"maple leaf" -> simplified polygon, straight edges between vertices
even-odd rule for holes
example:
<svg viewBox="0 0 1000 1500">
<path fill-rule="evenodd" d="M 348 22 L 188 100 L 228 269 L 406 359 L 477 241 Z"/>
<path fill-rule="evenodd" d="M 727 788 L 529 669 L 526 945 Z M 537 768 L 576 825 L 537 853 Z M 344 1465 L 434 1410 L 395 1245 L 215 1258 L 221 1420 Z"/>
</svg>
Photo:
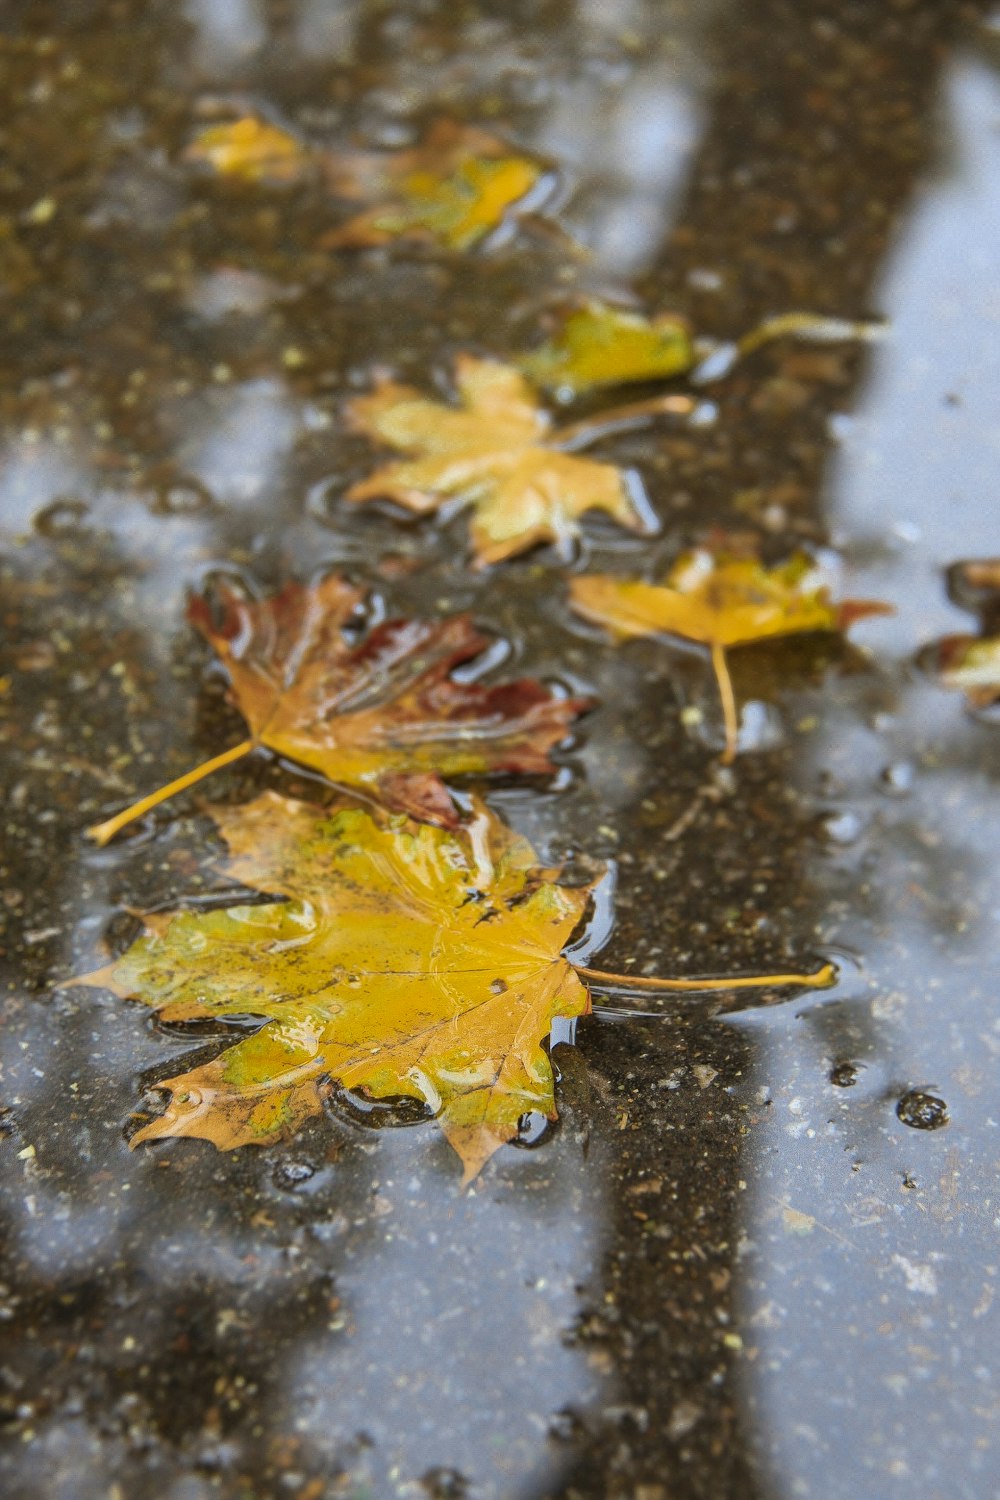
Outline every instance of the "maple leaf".
<svg viewBox="0 0 1000 1500">
<path fill-rule="evenodd" d="M 680 557 L 660 586 L 603 575 L 582 576 L 571 581 L 571 605 L 581 616 L 608 627 L 618 639 L 663 634 L 674 635 L 709 646 L 722 700 L 726 730 L 725 763 L 735 757 L 738 729 L 736 707 L 725 650 L 779 636 L 820 631 L 841 631 L 863 616 L 890 613 L 892 607 L 869 601 L 832 602 L 824 578 L 811 559 L 800 553 L 779 566 L 768 568 L 757 559 L 699 549 Z"/>
<path fill-rule="evenodd" d="M 521 374 L 501 362 L 458 356 L 454 381 L 462 404 L 455 408 L 427 398 L 414 388 L 384 379 L 371 394 L 353 399 L 347 415 L 357 429 L 413 457 L 387 466 L 347 491 L 346 499 L 358 502 L 387 497 L 420 514 L 432 512 L 449 499 L 456 499 L 475 509 L 470 531 L 476 567 L 483 568 L 548 540 L 564 546 L 579 534 L 579 518 L 589 510 L 603 510 L 630 531 L 649 531 L 623 473 L 614 466 L 564 452 L 555 447 L 560 437 Z"/>
<path fill-rule="evenodd" d="M 466 614 L 433 621 L 388 619 L 359 640 L 349 641 L 343 632 L 355 621 L 366 592 L 332 574 L 311 587 L 292 582 L 271 598 L 256 602 L 221 584 L 211 602 L 196 595 L 189 605 L 189 619 L 211 643 L 229 674 L 233 699 L 248 722 L 252 738 L 94 830 L 90 834 L 103 843 L 133 817 L 222 764 L 228 764 L 258 744 L 318 770 L 334 782 L 369 789 L 388 806 L 442 824 L 455 825 L 458 815 L 441 777 L 496 772 L 543 775 L 555 770 L 547 752 L 567 735 L 574 719 L 593 704 L 586 698 L 562 698 L 535 678 L 491 685 L 452 680 L 455 668 L 479 656 L 489 643 Z"/>
<path fill-rule="evenodd" d="M 420 146 L 392 153 L 331 153 L 326 160 L 327 180 L 333 191 L 346 198 L 377 198 L 380 202 L 324 237 L 322 244 L 327 248 L 368 247 L 403 238 L 432 240 L 451 250 L 469 250 L 503 222 L 507 214 L 539 186 L 548 172 L 540 162 L 513 152 L 506 143 L 486 131 L 445 120 L 435 123 Z"/>
<path fill-rule="evenodd" d="M 168 1136 L 197 1135 L 224 1149 L 285 1139 L 320 1109 L 332 1082 L 377 1099 L 411 1097 L 431 1109 L 471 1180 L 500 1145 L 517 1135 L 519 1118 L 531 1111 L 556 1117 L 551 1066 L 541 1044 L 556 1017 L 579 1017 L 589 1010 L 589 992 L 561 952 L 588 906 L 590 887 L 560 887 L 553 872 L 539 868 L 532 848 L 480 805 L 468 826 L 452 831 L 351 807 L 330 813 L 269 791 L 246 807 L 212 810 L 230 852 L 224 872 L 254 890 L 285 898 L 273 903 L 187 911 L 148 919 L 146 933 L 116 962 L 82 981 L 142 1000 L 166 1022 L 251 1014 L 264 1020 L 262 1028 L 208 1064 L 163 1083 L 172 1096 L 165 1113 L 138 1131 L 131 1144 Z"/>
<path fill-rule="evenodd" d="M 668 378 L 689 371 L 695 358 L 689 326 L 683 318 L 667 312 L 651 318 L 595 298 L 565 313 L 553 339 L 518 360 L 518 366 L 536 386 L 575 395 L 602 386 Z"/>
<path fill-rule="evenodd" d="M 306 147 L 292 134 L 257 117 L 250 115 L 207 127 L 197 134 L 184 153 L 185 160 L 207 166 L 220 175 L 254 183 L 290 183 L 299 179 L 310 165 L 310 155 Z"/>
<path fill-rule="evenodd" d="M 252 1015 L 262 1027 L 211 1062 L 160 1084 L 171 1096 L 164 1113 L 138 1130 L 130 1144 L 183 1135 L 207 1139 L 221 1149 L 266 1144 L 292 1136 L 337 1086 L 378 1099 L 415 1098 L 435 1115 L 471 1181 L 498 1147 L 516 1136 L 521 1116 L 534 1111 L 556 1118 L 552 1068 L 542 1045 L 556 1017 L 577 1018 L 591 1011 L 585 980 L 627 989 L 689 991 L 796 985 L 826 988 L 837 974 L 829 962 L 813 973 L 718 979 L 662 979 L 611 974 L 570 963 L 563 951 L 589 904 L 592 886 L 563 887 L 552 870 L 540 868 L 530 844 L 477 802 L 472 819 L 454 831 L 359 807 L 324 810 L 269 791 L 247 806 L 211 810 L 229 849 L 223 873 L 278 901 L 150 915 L 143 935 L 112 965 L 68 984 L 100 986 L 147 1004 L 166 1024 Z"/>
</svg>

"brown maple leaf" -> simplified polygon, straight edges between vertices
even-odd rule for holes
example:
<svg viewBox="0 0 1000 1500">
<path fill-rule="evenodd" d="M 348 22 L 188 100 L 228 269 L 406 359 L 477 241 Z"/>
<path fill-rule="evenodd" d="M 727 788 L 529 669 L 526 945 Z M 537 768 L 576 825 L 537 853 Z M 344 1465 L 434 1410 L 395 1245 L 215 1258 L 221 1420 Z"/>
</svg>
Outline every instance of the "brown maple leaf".
<svg viewBox="0 0 1000 1500">
<path fill-rule="evenodd" d="M 348 418 L 360 432 L 412 456 L 387 466 L 349 489 L 345 498 L 356 503 L 386 497 L 422 515 L 434 511 L 450 498 L 474 508 L 471 535 L 476 566 L 482 569 L 548 540 L 564 546 L 579 534 L 579 518 L 590 510 L 602 510 L 631 531 L 648 532 L 651 528 L 624 473 L 615 466 L 565 452 L 557 445 L 563 439 L 519 372 L 503 363 L 462 355 L 456 361 L 455 383 L 462 405 L 454 407 L 429 399 L 412 387 L 383 379 L 372 394 L 354 399 L 348 406 Z M 600 418 L 591 423 L 595 437 L 603 430 Z"/>
<path fill-rule="evenodd" d="M 575 718 L 591 706 L 591 699 L 562 697 L 535 678 L 491 685 L 453 680 L 454 669 L 478 657 L 489 643 L 466 614 L 435 620 L 391 619 L 376 626 L 359 640 L 349 641 L 344 629 L 355 622 L 366 592 L 333 574 L 312 586 L 290 583 L 270 599 L 254 601 L 222 585 L 211 602 L 200 596 L 190 601 L 189 618 L 213 646 L 230 676 L 232 699 L 247 720 L 252 738 L 90 832 L 101 843 L 143 810 L 259 745 L 318 770 L 335 783 L 367 789 L 387 806 L 452 827 L 459 821 L 443 777 L 493 773 L 546 774 L 554 770 L 548 751 L 566 737 Z"/>
</svg>

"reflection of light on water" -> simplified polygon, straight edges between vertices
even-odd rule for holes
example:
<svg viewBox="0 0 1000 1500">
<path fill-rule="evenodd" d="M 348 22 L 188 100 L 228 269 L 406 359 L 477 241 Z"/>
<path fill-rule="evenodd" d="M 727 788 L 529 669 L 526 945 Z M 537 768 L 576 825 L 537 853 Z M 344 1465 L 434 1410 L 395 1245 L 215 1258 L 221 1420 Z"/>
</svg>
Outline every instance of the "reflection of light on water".
<svg viewBox="0 0 1000 1500">
<path fill-rule="evenodd" d="M 28 531 L 36 515 L 56 500 L 80 497 L 89 490 L 90 476 L 83 473 L 71 449 L 48 440 L 30 441 L 20 438 L 9 443 L 0 455 L 0 535 L 17 535 Z"/>
<path fill-rule="evenodd" d="M 1000 463 L 1000 404 L 996 377 L 1000 319 L 1000 92 L 996 72 L 968 59 L 955 66 L 945 87 L 949 129 L 947 173 L 925 191 L 889 264 L 877 300 L 877 310 L 890 320 L 890 339 L 874 351 L 872 376 L 856 417 L 847 427 L 830 483 L 830 521 L 847 543 L 880 538 L 879 555 L 863 561 L 852 579 L 852 590 L 889 598 L 898 609 L 895 619 L 877 623 L 868 638 L 907 653 L 922 639 L 957 626 L 954 612 L 947 606 L 939 569 L 957 556 L 994 555 L 1000 546 L 1000 502 L 996 494 Z"/>
<path fill-rule="evenodd" d="M 662 242 L 688 174 L 702 124 L 701 92 L 708 75 L 700 57 L 701 36 L 716 14 L 715 1 L 691 8 L 668 5 L 650 8 L 633 1 L 586 0 L 579 8 L 582 40 L 602 51 L 609 41 L 617 44 L 623 38 L 642 53 L 638 61 L 632 56 L 621 69 L 588 68 L 559 91 L 539 128 L 537 146 L 576 171 L 584 188 L 597 187 L 593 201 L 572 207 L 569 218 L 580 216 L 579 229 L 601 270 L 633 275 L 650 261 Z"/>
<path fill-rule="evenodd" d="M 865 978 L 838 994 L 738 1019 L 755 1037 L 756 1063 L 747 1101 L 758 1116 L 743 1169 L 749 1182 L 737 1299 L 746 1425 L 769 1471 L 768 1492 L 782 1497 L 994 1492 L 996 1379 L 983 1352 L 998 1347 L 995 1205 L 982 1185 L 995 1179 L 1000 1037 L 996 1013 L 1000 878 L 997 867 L 996 740 L 968 720 L 958 697 L 904 674 L 880 679 L 876 670 L 840 682 L 797 766 L 797 781 L 812 798 L 822 772 L 836 784 L 835 807 L 857 816 L 864 831 L 841 848 L 815 849 L 806 875 L 822 893 L 822 940 L 860 951 Z M 886 665 L 892 652 L 906 660 L 923 638 L 962 626 L 945 598 L 941 566 L 957 557 L 1000 550 L 996 493 L 1000 398 L 996 352 L 1000 307 L 1000 145 L 996 75 L 966 60 L 946 80 L 948 160 L 918 203 L 886 272 L 877 306 L 893 324 L 832 470 L 830 516 L 852 561 L 848 593 L 891 600 L 897 617 L 865 624 L 863 638 Z M 894 1108 L 905 1089 L 926 1086 L 946 1099 L 952 1122 L 932 1134 L 905 1128 Z M 852 1064 L 848 1087 L 836 1087 L 837 1063 Z M 912 774 L 891 778 L 885 768 L 905 760 Z"/>
<path fill-rule="evenodd" d="M 582 1412 L 607 1394 L 582 1349 L 567 1346 L 565 1336 L 580 1313 L 578 1286 L 594 1277 L 604 1238 L 600 1163 L 582 1160 L 578 1146 L 561 1138 L 541 1148 L 560 1157 L 565 1175 L 536 1195 L 500 1188 L 487 1175 L 474 1198 L 462 1198 L 442 1174 L 409 1175 L 406 1162 L 412 1145 L 395 1134 L 379 1141 L 386 1173 L 375 1205 L 385 1214 L 361 1261 L 345 1265 L 336 1282 L 351 1333 L 335 1329 L 296 1351 L 285 1388 L 285 1423 L 295 1422 L 313 1461 L 331 1467 L 345 1461 L 356 1484 L 369 1472 L 375 1482 L 411 1483 L 414 1495 L 424 1493 L 415 1483 L 432 1468 L 453 1469 L 484 1499 L 548 1493 L 567 1461 L 547 1433 L 550 1416 L 568 1406 Z M 345 1450 L 363 1433 L 371 1452 L 352 1463 Z"/>
<path fill-rule="evenodd" d="M 195 29 L 197 60 L 205 68 L 224 70 L 243 61 L 261 47 L 266 37 L 263 0 L 185 0 L 185 14 Z"/>
<path fill-rule="evenodd" d="M 186 406 L 183 423 L 184 438 L 181 456 L 184 469 L 197 478 L 217 501 L 235 503 L 255 501 L 277 483 L 285 461 L 295 441 L 298 422 L 297 408 L 281 381 L 260 378 L 204 396 Z"/>
<path fill-rule="evenodd" d="M 300 49 L 306 56 L 318 58 L 332 58 L 343 62 L 350 53 L 359 17 L 359 5 L 356 0 L 301 0 L 295 18 L 295 38 Z"/>
</svg>

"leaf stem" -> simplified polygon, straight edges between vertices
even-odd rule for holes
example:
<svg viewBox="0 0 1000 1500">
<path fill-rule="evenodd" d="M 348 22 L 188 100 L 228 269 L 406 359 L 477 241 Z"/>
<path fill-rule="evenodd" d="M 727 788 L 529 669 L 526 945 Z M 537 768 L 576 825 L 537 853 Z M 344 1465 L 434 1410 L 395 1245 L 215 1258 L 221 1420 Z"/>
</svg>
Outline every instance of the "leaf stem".
<svg viewBox="0 0 1000 1500">
<path fill-rule="evenodd" d="M 695 978 L 660 978 L 637 975 L 628 975 L 606 972 L 574 964 L 573 968 L 583 978 L 636 990 L 689 991 L 710 991 L 795 985 L 810 988 L 827 988 L 835 982 L 837 975 L 836 965 L 828 961 L 812 974 L 786 973 L 751 976 Z"/>
<path fill-rule="evenodd" d="M 577 422 L 553 430 L 547 437 L 546 446 L 567 450 L 581 449 L 621 429 L 625 429 L 642 420 L 666 414 L 689 415 L 696 403 L 690 396 L 669 394 L 599 411 Z"/>
<path fill-rule="evenodd" d="M 187 789 L 209 775 L 247 755 L 255 746 L 255 741 L 247 739 L 229 750 L 207 761 L 151 794 L 141 799 L 110 819 L 87 829 L 87 834 L 100 846 L 106 845 L 120 829 L 176 794 Z"/>
<path fill-rule="evenodd" d="M 711 645 L 711 656 L 713 668 L 718 682 L 725 725 L 726 743 L 721 759 L 723 764 L 728 765 L 732 763 L 736 756 L 738 737 L 738 722 L 735 698 L 724 646 L 714 641 Z"/>
</svg>

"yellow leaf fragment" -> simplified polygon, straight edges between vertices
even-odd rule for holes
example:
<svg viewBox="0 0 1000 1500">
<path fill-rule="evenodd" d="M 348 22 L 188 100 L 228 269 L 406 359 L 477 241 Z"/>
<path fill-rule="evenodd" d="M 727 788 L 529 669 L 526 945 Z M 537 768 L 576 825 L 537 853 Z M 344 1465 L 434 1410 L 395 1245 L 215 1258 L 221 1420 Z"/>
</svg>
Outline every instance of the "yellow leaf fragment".
<svg viewBox="0 0 1000 1500">
<path fill-rule="evenodd" d="M 131 1144 L 169 1136 L 197 1135 L 224 1149 L 286 1138 L 321 1107 L 333 1084 L 379 1099 L 408 1097 L 423 1102 L 462 1159 L 468 1182 L 502 1144 L 516 1136 L 521 1115 L 536 1110 L 555 1117 L 552 1070 L 542 1043 L 555 1019 L 588 1013 L 589 994 L 562 952 L 589 901 L 589 888 L 565 888 L 537 864 L 532 848 L 480 805 L 469 825 L 456 832 L 351 808 L 328 812 L 269 792 L 247 806 L 212 811 L 231 853 L 225 871 L 246 886 L 282 898 L 269 904 L 183 911 L 153 924 L 120 960 L 86 981 L 141 1000 L 169 1022 L 251 1015 L 264 1021 L 260 1029 L 208 1064 L 163 1083 L 172 1096 L 164 1114 L 137 1132 Z"/>
<path fill-rule="evenodd" d="M 667 312 L 650 318 L 594 298 L 566 314 L 553 339 L 517 361 L 519 367 L 537 387 L 576 395 L 601 386 L 665 379 L 687 372 L 695 360 L 689 324 L 682 318 Z"/>
<path fill-rule="evenodd" d="M 628 530 L 648 531 L 622 472 L 614 466 L 559 451 L 549 414 L 540 407 L 527 382 L 515 369 L 498 362 L 462 356 L 457 359 L 455 382 L 461 404 L 456 408 L 424 397 L 415 388 L 383 380 L 371 395 L 356 398 L 347 409 L 352 424 L 366 435 L 412 456 L 383 468 L 348 491 L 346 499 L 357 502 L 386 497 L 421 515 L 435 511 L 447 500 L 456 499 L 473 508 L 471 536 L 476 567 L 482 568 L 547 541 L 565 547 L 580 533 L 579 518 L 591 510 L 602 510 Z"/>
<path fill-rule="evenodd" d="M 307 149 L 295 136 L 255 116 L 250 115 L 205 128 L 191 142 L 184 154 L 186 160 L 209 167 L 218 174 L 247 182 L 285 184 L 298 180 L 311 162 Z"/>
<path fill-rule="evenodd" d="M 736 708 L 725 653 L 727 648 L 791 634 L 840 630 L 864 615 L 890 612 L 885 605 L 863 601 L 832 602 L 823 573 L 802 553 L 771 569 L 756 559 L 698 549 L 679 558 L 661 585 L 590 574 L 570 581 L 572 607 L 584 617 L 609 628 L 619 640 L 659 634 L 674 635 L 709 646 L 722 698 L 726 727 L 725 761 L 735 756 L 737 732 Z"/>
<path fill-rule="evenodd" d="M 540 162 L 513 152 L 505 142 L 485 131 L 444 120 L 437 123 L 418 147 L 394 153 L 364 153 L 333 155 L 327 161 L 328 179 L 333 190 L 346 197 L 375 198 L 378 203 L 323 238 L 326 248 L 367 247 L 398 239 L 427 239 L 454 251 L 470 250 L 497 227 L 536 188 L 546 171 Z"/>
</svg>

